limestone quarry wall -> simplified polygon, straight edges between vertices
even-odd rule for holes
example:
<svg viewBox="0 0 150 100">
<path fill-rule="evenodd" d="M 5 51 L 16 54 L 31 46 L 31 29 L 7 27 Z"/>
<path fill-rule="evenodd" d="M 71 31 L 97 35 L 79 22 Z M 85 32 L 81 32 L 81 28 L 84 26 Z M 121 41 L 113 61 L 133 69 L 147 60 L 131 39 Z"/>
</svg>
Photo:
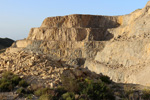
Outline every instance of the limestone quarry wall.
<svg viewBox="0 0 150 100">
<path fill-rule="evenodd" d="M 49 28 L 54 27 L 72 28 L 72 27 L 77 28 L 102 28 L 100 27 L 110 28 L 117 27 L 119 25 L 118 21 L 118 17 L 116 16 L 117 17 L 106 16 L 90 15 L 83 15 L 75 14 L 73 15 L 63 16 L 53 17 L 49 17 L 44 20 L 41 26 L 41 27 L 45 27 Z"/>
<path fill-rule="evenodd" d="M 56 41 L 91 41 L 95 40 L 93 41 L 99 41 L 104 40 L 108 37 L 105 36 L 107 30 L 104 28 L 93 28 L 95 29 L 91 28 L 33 28 L 32 30 L 31 28 L 29 35 L 27 39 L 32 40 L 41 40 Z"/>
<path fill-rule="evenodd" d="M 149 42 L 150 34 L 150 18 L 149 20 L 150 14 L 150 5 L 149 7 L 150 0 L 143 9 L 139 9 L 135 11 L 128 15 L 122 16 L 121 20 L 122 24 L 120 24 L 120 26 L 115 28 L 109 29 L 107 30 L 115 37 L 106 43 L 104 49 L 98 52 L 95 58 L 95 60 L 86 60 L 85 64 L 84 66 L 89 68 L 89 69 L 98 73 L 102 73 L 111 77 L 114 81 L 118 82 L 129 83 L 139 84 L 146 85 L 150 85 L 150 81 L 148 77 L 150 72 L 150 65 L 149 67 L 150 59 L 150 52 L 149 54 L 150 49 L 149 44 L 150 46 L 150 40 Z"/>
</svg>

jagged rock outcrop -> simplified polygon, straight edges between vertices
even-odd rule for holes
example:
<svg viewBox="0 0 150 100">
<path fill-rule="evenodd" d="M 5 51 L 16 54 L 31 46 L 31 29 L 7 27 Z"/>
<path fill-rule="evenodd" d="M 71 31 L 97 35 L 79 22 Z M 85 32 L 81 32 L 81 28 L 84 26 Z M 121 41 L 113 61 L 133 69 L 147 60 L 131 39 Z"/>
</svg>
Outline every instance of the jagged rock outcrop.
<svg viewBox="0 0 150 100">
<path fill-rule="evenodd" d="M 12 53 L 18 52 L 18 51 L 22 50 L 22 51 L 35 53 L 48 55 L 56 60 L 60 59 L 62 61 L 70 65 L 83 65 L 93 71 L 98 73 L 102 73 L 111 77 L 114 81 L 118 82 L 129 83 L 133 83 L 145 85 L 150 85 L 149 73 L 150 71 L 149 67 L 150 55 L 150 40 L 149 42 L 150 34 L 150 18 L 149 20 L 150 14 L 150 0 L 143 9 L 139 9 L 135 11 L 130 14 L 121 16 L 108 16 L 86 15 L 71 15 L 54 17 L 50 17 L 45 19 L 42 24 L 39 28 L 31 28 L 29 35 L 26 39 L 17 41 L 13 44 L 11 48 L 7 49 L 7 52 Z"/>
</svg>

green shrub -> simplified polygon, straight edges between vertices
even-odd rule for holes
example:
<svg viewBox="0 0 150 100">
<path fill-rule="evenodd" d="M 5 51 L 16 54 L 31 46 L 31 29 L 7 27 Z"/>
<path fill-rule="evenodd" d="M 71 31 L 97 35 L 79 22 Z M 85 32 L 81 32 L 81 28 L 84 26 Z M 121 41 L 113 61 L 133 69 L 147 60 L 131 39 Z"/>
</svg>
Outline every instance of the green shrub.
<svg viewBox="0 0 150 100">
<path fill-rule="evenodd" d="M 39 99 L 40 100 L 52 100 L 52 96 L 48 94 L 43 94 L 45 95 L 41 95 Z"/>
<path fill-rule="evenodd" d="M 124 93 L 123 97 L 124 95 L 126 99 L 130 99 L 128 98 L 133 97 L 133 92 L 134 94 L 133 88 L 130 86 L 124 86 Z"/>
<path fill-rule="evenodd" d="M 75 96 L 74 93 L 70 92 L 68 92 L 62 95 L 63 100 L 75 100 Z"/>
<path fill-rule="evenodd" d="M 9 71 L 7 71 L 2 74 L 2 78 L 11 79 L 13 77 L 13 73 Z"/>
<path fill-rule="evenodd" d="M 26 98 L 31 100 L 32 98 L 33 100 L 33 95 L 31 94 L 26 94 L 25 96 Z"/>
<path fill-rule="evenodd" d="M 110 77 L 104 75 L 100 77 L 101 80 L 106 83 L 109 84 L 111 83 Z"/>
<path fill-rule="evenodd" d="M 39 96 L 41 96 L 43 94 L 41 89 L 39 89 L 35 91 L 34 94 L 34 95 Z"/>
<path fill-rule="evenodd" d="M 15 75 L 11 72 L 7 71 L 8 72 L 4 72 L 2 75 L 2 78 L 0 80 L 0 90 L 1 92 L 10 91 L 16 86 L 19 84 L 20 86 L 25 87 L 27 86 L 26 82 L 23 80 L 21 80 L 21 78 L 19 76 Z"/>
<path fill-rule="evenodd" d="M 16 93 L 17 91 L 17 94 L 25 94 L 26 93 L 25 89 L 21 87 L 22 88 L 17 89 Z"/>
<path fill-rule="evenodd" d="M 0 84 L 4 83 L 5 82 L 9 82 L 11 81 L 5 78 L 1 78 L 0 80 Z"/>
<path fill-rule="evenodd" d="M 9 81 L 5 81 L 7 82 L 2 82 L 0 85 L 0 91 L 2 92 L 6 92 L 10 91 L 14 88 L 13 84 Z"/>
<path fill-rule="evenodd" d="M 15 75 L 14 74 L 11 80 L 14 85 L 18 85 L 19 83 L 20 80 L 21 82 L 21 78 L 19 76 Z"/>
<path fill-rule="evenodd" d="M 55 89 L 55 93 L 56 95 L 54 97 L 55 100 L 58 100 L 62 95 L 63 94 L 67 92 L 63 87 L 59 87 Z"/>
<path fill-rule="evenodd" d="M 80 91 L 80 89 L 79 82 L 77 80 L 70 77 L 66 77 L 62 75 L 61 77 L 62 85 L 64 88 L 66 90 L 70 92 L 76 92 Z"/>
<path fill-rule="evenodd" d="M 68 76 L 66 77 L 62 75 L 61 74 L 62 85 L 66 91 L 73 93 L 83 95 L 83 93 L 85 97 L 88 98 L 92 99 L 93 100 L 109 99 L 111 98 L 111 100 L 115 99 L 114 98 L 113 94 L 105 83 L 111 83 L 111 81 L 109 77 L 107 76 L 102 76 L 101 79 L 102 80 L 94 81 L 91 79 L 85 78 L 87 79 L 80 78 L 82 79 L 78 78 L 80 79 L 75 79 Z M 67 93 L 62 95 L 64 96 L 63 97 L 70 94 Z M 68 96 L 68 99 L 72 98 Z"/>
<path fill-rule="evenodd" d="M 21 79 L 19 76 L 15 75 L 11 72 L 4 72 L 2 75 L 2 80 L 1 78 L 0 83 L 7 82 L 5 81 L 9 82 L 8 81 L 15 85 L 17 85 Z"/>
<path fill-rule="evenodd" d="M 142 97 L 144 100 L 150 100 L 150 90 L 149 89 L 145 89 L 141 92 L 143 92 Z"/>
<path fill-rule="evenodd" d="M 19 86 L 23 87 L 27 87 L 28 85 L 28 84 L 25 80 L 21 80 L 20 82 L 19 80 Z"/>
<path fill-rule="evenodd" d="M 11 72 L 5 72 L 2 74 L 2 78 L 0 80 L 0 91 L 2 92 L 11 91 L 15 86 L 18 81 L 17 80 L 18 77 L 16 76 Z"/>
<path fill-rule="evenodd" d="M 24 97 L 28 99 L 32 99 L 33 98 L 33 94 L 29 93 L 31 92 L 26 89 L 22 87 L 18 89 L 17 89 L 16 93 L 19 94 L 20 97 Z"/>
<path fill-rule="evenodd" d="M 39 88 L 39 89 L 34 92 L 34 93 L 36 96 L 40 96 L 46 94 L 52 94 L 52 91 L 54 90 L 47 88 Z"/>
<path fill-rule="evenodd" d="M 82 98 L 81 98 L 78 100 L 86 100 Z"/>
<path fill-rule="evenodd" d="M 93 80 L 85 79 L 85 81 L 81 84 L 82 88 L 81 94 L 85 94 L 86 95 L 90 98 L 94 100 L 109 99 L 111 98 L 111 100 L 115 99 L 114 98 L 113 94 L 111 92 L 107 86 L 105 85 L 106 84 L 100 81 L 94 82 Z"/>
<path fill-rule="evenodd" d="M 21 85 L 21 88 L 18 89 L 17 90 L 17 94 L 18 92 L 19 96 L 26 96 L 30 95 L 28 94 L 32 92 L 28 91 L 28 89 L 26 89 L 22 88 L 23 87 L 27 87 L 28 85 L 26 81 L 21 79 L 19 76 L 15 75 L 11 72 L 5 72 L 2 74 L 2 78 L 0 80 L 0 92 L 8 92 L 13 90 L 16 85 L 17 87 L 18 83 L 20 87 Z"/>
</svg>

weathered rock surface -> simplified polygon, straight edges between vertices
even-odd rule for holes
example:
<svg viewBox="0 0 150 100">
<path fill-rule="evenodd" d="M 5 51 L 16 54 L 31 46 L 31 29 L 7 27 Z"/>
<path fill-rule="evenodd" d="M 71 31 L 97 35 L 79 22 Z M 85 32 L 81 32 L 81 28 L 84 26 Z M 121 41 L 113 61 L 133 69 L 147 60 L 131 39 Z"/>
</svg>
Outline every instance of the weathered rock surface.
<svg viewBox="0 0 150 100">
<path fill-rule="evenodd" d="M 150 15 L 149 10 L 150 8 L 149 3 L 141 10 L 136 10 L 136 11 L 128 15 L 123 16 L 122 19 L 122 24 L 118 27 L 114 29 L 110 29 L 109 32 L 113 34 L 114 34 L 114 38 L 106 43 L 104 48 L 102 51 L 98 52 L 94 60 L 94 61 L 87 60 L 85 64 L 88 68 L 99 73 L 104 73 L 109 76 L 114 80 L 117 82 L 135 83 L 137 84 L 150 85 L 150 81 L 148 77 L 150 72 L 149 65 L 149 55 L 150 57 L 149 48 L 150 42 L 149 40 L 150 34 L 149 25 L 150 27 L 149 18 Z"/>
<path fill-rule="evenodd" d="M 150 34 L 150 0 L 143 9 L 139 9 L 135 11 L 130 14 L 121 16 L 108 16 L 86 15 L 71 15 L 54 17 L 50 17 L 45 19 L 42 24 L 39 28 L 31 28 L 29 35 L 26 39 L 15 42 L 11 47 L 12 48 L 7 49 L 7 53 L 11 55 L 15 54 L 21 51 L 26 52 L 30 52 L 34 54 L 43 54 L 48 56 L 54 59 L 53 62 L 60 60 L 70 65 L 79 65 L 77 66 L 83 65 L 93 71 L 98 73 L 102 73 L 111 77 L 114 81 L 118 82 L 129 83 L 133 83 L 145 85 L 150 85 L 149 73 L 150 71 L 149 67 L 150 55 L 150 40 L 149 42 Z M 33 66 L 31 65 L 39 62 L 31 62 L 26 65 L 29 66 Z M 5 62 L 6 57 L 0 60 Z M 34 74 L 39 75 L 36 70 Z M 14 65 L 18 63 L 14 62 Z M 41 65 L 45 67 L 45 64 Z M 24 57 L 23 55 L 20 57 Z M 17 57 L 16 55 L 13 56 Z"/>
<path fill-rule="evenodd" d="M 111 28 L 115 27 L 119 25 L 117 18 L 119 17 L 115 16 L 117 17 L 106 16 L 90 15 L 81 15 L 75 14 L 73 15 L 66 16 L 50 17 L 45 19 L 42 24 L 41 27 L 51 28 L 52 27 L 58 27 L 73 28 L 71 27 L 78 28 L 99 28 L 103 27 L 107 28 Z"/>
<path fill-rule="evenodd" d="M 105 28 L 61 28 L 63 27 L 59 28 L 45 28 L 41 27 L 43 28 L 35 28 L 31 29 L 31 30 L 27 39 L 34 40 L 41 40 L 56 41 L 61 41 L 59 40 L 64 41 L 93 41 L 91 40 L 99 41 L 107 39 L 107 37 L 105 35 L 107 31 Z"/>
</svg>

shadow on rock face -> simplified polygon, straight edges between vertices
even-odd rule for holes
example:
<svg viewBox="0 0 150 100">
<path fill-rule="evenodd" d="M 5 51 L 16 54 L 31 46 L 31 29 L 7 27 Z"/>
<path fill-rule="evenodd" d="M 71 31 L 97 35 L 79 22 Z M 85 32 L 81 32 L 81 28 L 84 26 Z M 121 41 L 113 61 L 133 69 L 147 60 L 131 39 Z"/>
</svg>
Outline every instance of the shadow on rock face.
<svg viewBox="0 0 150 100">
<path fill-rule="evenodd" d="M 106 33 L 104 37 L 104 41 L 108 41 L 112 39 L 114 36 L 113 34 L 107 31 L 106 32 Z"/>
<path fill-rule="evenodd" d="M 88 39 L 90 41 L 108 41 L 110 40 L 115 36 L 106 29 L 108 28 L 100 28 L 96 29 L 91 29 Z"/>
</svg>

